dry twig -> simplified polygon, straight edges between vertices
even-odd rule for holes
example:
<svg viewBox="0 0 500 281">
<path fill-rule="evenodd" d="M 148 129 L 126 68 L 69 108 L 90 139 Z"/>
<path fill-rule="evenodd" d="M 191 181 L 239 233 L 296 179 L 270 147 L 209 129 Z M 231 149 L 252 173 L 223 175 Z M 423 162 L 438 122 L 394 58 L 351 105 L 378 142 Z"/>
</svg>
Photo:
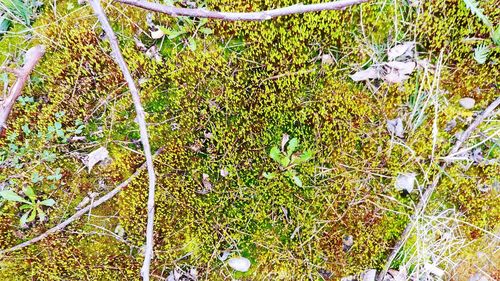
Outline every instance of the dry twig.
<svg viewBox="0 0 500 281">
<path fill-rule="evenodd" d="M 117 38 L 100 3 L 100 0 L 88 0 L 109 40 L 112 51 L 112 54 L 115 60 L 122 72 L 130 90 L 137 115 L 136 119 L 139 126 L 141 141 L 145 155 L 149 181 L 149 185 L 147 209 L 146 245 L 144 262 L 141 270 L 141 274 L 144 280 L 149 280 L 149 268 L 153 250 L 153 236 L 154 210 L 155 184 L 156 180 L 147 130 L 145 119 L 144 109 L 141 103 L 137 88 L 126 63 L 120 50 Z"/>
<path fill-rule="evenodd" d="M 219 19 L 229 21 L 262 21 L 286 15 L 299 14 L 310 12 L 314 12 L 330 10 L 342 10 L 350 6 L 370 1 L 368 0 L 344 0 L 332 2 L 305 5 L 303 4 L 298 4 L 286 7 L 264 11 L 254 12 L 226 12 L 212 11 L 202 8 L 184 8 L 166 5 L 140 0 L 115 0 L 118 2 L 125 4 L 134 6 L 148 10 L 166 14 L 177 17 L 178 16 L 187 16 L 205 18 Z"/>
<path fill-rule="evenodd" d="M 25 57 L 25 62 L 23 67 L 14 69 L 8 68 L 3 68 L 3 70 L 13 73 L 18 78 L 10 90 L 8 95 L 6 99 L 1 102 L 0 107 L 0 133 L 6 126 L 7 120 L 10 113 L 17 99 L 21 94 L 24 87 L 28 79 L 30 74 L 34 68 L 45 52 L 45 47 L 41 45 L 38 45 L 31 48 L 26 52 Z"/>
<path fill-rule="evenodd" d="M 413 223 L 418 216 L 424 211 L 428 201 L 439 183 L 441 176 L 444 170 L 448 166 L 449 162 L 444 162 L 440 167 L 440 172 L 435 177 L 432 183 L 425 191 L 421 199 L 417 205 L 415 213 L 412 216 L 409 223 L 405 228 L 401 236 L 401 238 L 395 245 L 383 269 L 376 280 L 381 281 L 383 280 L 393 261 L 409 237 L 414 225 Z M 482 123 L 482 121 L 492 115 L 495 110 L 500 104 L 500 97 L 499 97 L 491 103 L 473 122 L 460 136 L 455 144 L 450 151 L 449 155 L 455 154 L 470 136 L 475 129 Z"/>
<path fill-rule="evenodd" d="M 135 178 L 136 178 L 147 165 L 146 161 L 127 179 L 121 183 L 112 190 L 103 196 L 98 199 L 91 202 L 90 204 L 83 208 L 67 219 L 59 224 L 51 228 L 42 234 L 34 238 L 10 248 L 0 251 L 0 255 L 15 251 L 28 246 L 44 239 L 49 236 L 62 230 L 68 225 L 75 221 L 88 212 L 92 209 L 97 207 L 112 198 L 125 187 Z M 155 156 L 161 153 L 162 149 L 161 147 L 155 154 Z"/>
</svg>

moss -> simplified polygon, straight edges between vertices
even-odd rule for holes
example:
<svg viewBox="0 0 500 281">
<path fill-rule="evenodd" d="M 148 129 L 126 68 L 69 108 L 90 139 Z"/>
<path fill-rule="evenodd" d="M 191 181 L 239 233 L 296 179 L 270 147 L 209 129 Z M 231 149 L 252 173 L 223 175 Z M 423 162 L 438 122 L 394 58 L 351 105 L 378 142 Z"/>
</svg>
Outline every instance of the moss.
<svg viewBox="0 0 500 281">
<path fill-rule="evenodd" d="M 229 276 L 245 280 L 321 278 L 318 269 L 332 272 L 335 279 L 371 268 L 380 268 L 409 220 L 406 205 L 417 204 L 418 194 L 406 196 L 393 190 L 394 178 L 398 173 L 427 170 L 417 178 L 422 183 L 431 181 L 438 171 L 434 157 L 444 156 L 451 145 L 452 133 L 467 125 L 462 123 L 452 132 L 440 132 L 434 147 L 432 131 L 434 109 L 431 105 L 423 111 L 429 117 L 403 140 L 392 139 L 385 127 L 386 120 L 409 115 L 411 97 L 421 87 L 422 91 L 433 90 L 416 75 L 402 86 L 381 84 L 376 93 L 349 79 L 347 70 L 354 64 L 372 63 L 370 46 L 380 47 L 402 39 L 408 25 L 394 26 L 393 19 L 404 15 L 404 21 L 416 21 L 421 47 L 435 55 L 442 51 L 452 50 L 446 62 L 451 68 L 442 72 L 441 85 L 448 91 L 440 95 L 439 104 L 450 104 L 436 115 L 440 129 L 452 118 L 473 116 L 456 104 L 463 95 L 476 98 L 481 109 L 496 96 L 495 64 L 481 66 L 471 63 L 471 46 L 458 44 L 464 36 L 487 36 L 484 27 L 471 32 L 469 26 L 479 27 L 480 23 L 455 1 L 425 3 L 420 17 L 409 7 L 371 3 L 345 10 L 296 15 L 260 23 L 210 21 L 206 24 L 216 32 L 212 35 L 195 36 L 199 46 L 194 52 L 183 46 L 147 37 L 146 12 L 112 3 L 107 10 L 117 32 L 123 53 L 140 88 L 153 149 L 164 148 L 155 160 L 157 180 L 155 228 L 155 258 L 151 268 L 154 275 L 163 276 L 175 267 L 198 269 L 199 275 L 213 281 Z M 58 16 L 46 9 L 36 23 L 38 41 L 50 46 L 36 73 L 35 78 L 24 95 L 34 97 L 35 102 L 15 109 L 8 133 L 17 133 L 16 145 L 29 140 L 32 151 L 48 150 L 57 155 L 57 161 L 39 165 L 35 154 L 25 157 L 26 166 L 46 175 L 57 167 L 63 168 L 63 182 L 52 191 L 47 183 L 39 186 L 41 195 L 57 199 L 58 205 L 49 213 L 50 221 L 33 226 L 16 237 L 17 206 L 11 204 L 0 219 L 8 222 L 0 231 L 1 245 L 6 247 L 38 234 L 67 216 L 88 192 L 105 192 L 130 175 L 143 162 L 134 110 L 123 79 L 109 54 L 109 44 L 102 38 L 88 7 L 67 9 L 65 0 L 58 7 Z M 147 176 L 144 171 L 112 201 L 91 212 L 97 216 L 77 223 L 64 232 L 1 260 L 0 275 L 9 281 L 10 272 L 19 271 L 23 279 L 30 279 L 36 272 L 38 280 L 77 279 L 138 279 L 146 223 Z M 476 167 L 466 173 L 472 178 L 459 178 L 463 171 L 454 165 L 435 199 L 462 208 L 469 222 L 485 227 L 493 225 L 498 218 L 492 194 L 479 194 L 472 184 L 480 179 L 491 183 L 496 166 Z M 265 179 L 261 173 L 280 169 L 268 155 L 271 147 L 279 145 L 284 132 L 300 140 L 300 150 L 314 150 L 314 159 L 295 167 L 304 184 L 299 188 L 280 172 L 275 179 Z M 77 119 L 83 120 L 85 141 L 68 143 L 54 137 L 48 140 L 23 135 L 22 125 L 26 124 L 44 134 L 58 121 L 71 136 Z M 294 4 L 288 1 L 206 1 L 210 9 L 252 11 Z M 251 271 L 237 274 L 215 257 L 227 249 L 252 260 Z M 97 165 L 89 174 L 79 159 L 99 146 L 107 147 L 113 160 L 108 166 Z M 148 47 L 156 45 L 162 54 L 162 61 L 151 59 L 134 45 L 132 36 L 136 36 Z M 176 28 L 179 20 L 155 14 L 154 22 L 165 27 Z M 124 243 L 102 233 L 112 232 L 118 223 L 125 229 Z M 318 54 L 330 53 L 338 62 L 329 66 L 320 64 Z M 342 237 L 352 235 L 355 243 L 349 251 L 343 251 Z M 209 175 L 211 190 L 203 195 L 203 175 Z M 1 49 L 11 52 L 7 38 L 0 42 Z M 3 181 L 19 172 L 15 169 L 1 175 Z M 28 174 L 17 183 L 30 183 Z M 451 32 L 444 33 L 446 24 L 452 24 Z M 494 19 L 496 11 L 487 10 L 488 15 Z M 492 149 L 488 154 L 498 156 L 498 149 Z M 65 111 L 65 116 L 55 117 L 57 111 Z M 230 173 L 225 178 L 221 174 L 222 168 Z M 0 139 L 0 145 L 8 144 L 7 139 Z"/>
</svg>

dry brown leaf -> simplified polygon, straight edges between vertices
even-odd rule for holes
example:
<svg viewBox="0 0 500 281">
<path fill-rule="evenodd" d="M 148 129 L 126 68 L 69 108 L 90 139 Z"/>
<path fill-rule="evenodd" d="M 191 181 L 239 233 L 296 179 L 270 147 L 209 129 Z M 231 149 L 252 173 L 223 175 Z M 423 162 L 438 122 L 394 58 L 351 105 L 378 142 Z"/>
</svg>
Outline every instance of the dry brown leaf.
<svg viewBox="0 0 500 281">
<path fill-rule="evenodd" d="M 376 68 L 372 67 L 368 68 L 369 69 L 359 71 L 350 76 L 352 80 L 357 82 L 360 81 L 364 81 L 370 79 L 375 79 L 379 78 L 379 72 Z"/>
<path fill-rule="evenodd" d="M 404 42 L 406 43 L 399 44 L 393 47 L 387 51 L 388 58 L 389 60 L 393 60 L 399 57 L 413 57 L 413 49 L 416 43 L 412 42 Z"/>
<path fill-rule="evenodd" d="M 94 165 L 95 165 L 99 162 L 108 158 L 109 154 L 108 150 L 104 147 L 100 147 L 100 148 L 92 152 L 88 155 L 87 162 L 88 172 L 90 172 Z"/>
</svg>

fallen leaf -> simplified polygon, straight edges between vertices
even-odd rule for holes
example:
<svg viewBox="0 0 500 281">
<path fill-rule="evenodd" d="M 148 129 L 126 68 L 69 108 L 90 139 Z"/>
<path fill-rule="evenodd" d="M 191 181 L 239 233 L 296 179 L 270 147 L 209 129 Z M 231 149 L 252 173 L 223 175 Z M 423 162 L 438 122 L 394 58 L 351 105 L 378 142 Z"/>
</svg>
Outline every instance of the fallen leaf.
<svg viewBox="0 0 500 281">
<path fill-rule="evenodd" d="M 118 236 L 122 238 L 124 237 L 125 231 L 123 227 L 119 224 L 117 224 L 117 226 L 115 228 L 114 233 Z"/>
<path fill-rule="evenodd" d="M 401 138 L 405 137 L 404 136 L 404 130 L 403 123 L 401 118 L 395 118 L 397 119 L 388 120 L 386 125 L 387 127 L 387 129 L 391 134 Z"/>
<path fill-rule="evenodd" d="M 412 42 L 404 42 L 406 43 L 399 44 L 393 47 L 387 51 L 388 58 L 389 60 L 393 60 L 399 57 L 413 57 L 413 49 L 416 43 Z"/>
<path fill-rule="evenodd" d="M 375 79 L 379 78 L 379 72 L 376 68 L 372 67 L 368 68 L 369 69 L 359 71 L 351 75 L 350 76 L 352 80 L 357 82 L 360 81 L 364 81 L 370 79 Z"/>
<path fill-rule="evenodd" d="M 468 281 L 489 281 L 490 279 L 484 275 L 483 276 L 480 272 L 476 273 L 468 279 L 470 280 Z"/>
<path fill-rule="evenodd" d="M 223 167 L 220 171 L 220 175 L 223 177 L 227 177 L 229 174 L 229 172 L 224 168 Z"/>
<path fill-rule="evenodd" d="M 471 160 L 472 160 L 476 163 L 484 162 L 483 161 L 484 159 L 481 148 L 475 148 L 472 152 L 470 158 L 471 156 Z"/>
<path fill-rule="evenodd" d="M 289 135 L 285 133 L 286 134 L 283 134 L 281 142 L 281 151 L 284 152 L 285 150 L 285 146 L 286 144 L 289 140 Z"/>
<path fill-rule="evenodd" d="M 209 178 L 209 175 L 205 174 L 203 174 L 202 177 L 202 181 L 203 189 L 197 193 L 203 194 L 206 194 L 212 190 L 212 185 Z"/>
<path fill-rule="evenodd" d="M 237 271 L 243 272 L 247 272 L 249 269 L 251 265 L 251 262 L 246 258 L 242 257 L 238 257 L 236 258 L 232 258 L 228 260 L 228 265 L 232 268 Z"/>
<path fill-rule="evenodd" d="M 416 178 L 416 174 L 414 173 L 402 173 L 404 174 L 399 174 L 396 179 L 395 186 L 396 190 L 401 191 L 405 191 L 409 193 L 411 193 L 413 190 Z"/>
<path fill-rule="evenodd" d="M 147 48 L 146 47 L 140 40 L 140 39 L 135 36 L 134 35 L 133 39 L 135 43 L 137 49 L 141 51 L 142 52 L 146 52 Z"/>
<path fill-rule="evenodd" d="M 350 250 L 354 243 L 353 236 L 349 235 L 345 235 L 347 236 L 344 236 L 342 241 L 343 243 L 343 251 L 346 252 Z"/>
<path fill-rule="evenodd" d="M 407 74 L 411 74 L 414 70 L 416 66 L 416 63 L 412 61 L 404 62 L 392 61 L 387 63 L 386 62 L 386 66 L 397 70 L 401 73 L 406 75 Z"/>
<path fill-rule="evenodd" d="M 449 132 L 450 132 L 456 127 L 457 123 L 455 119 L 453 119 L 447 123 L 445 128 L 444 131 Z"/>
<path fill-rule="evenodd" d="M 161 62 L 162 60 L 161 56 L 156 45 L 153 45 L 147 50 L 145 54 L 148 58 L 155 59 L 157 62 Z"/>
<path fill-rule="evenodd" d="M 109 153 L 107 149 L 105 147 L 101 147 L 96 150 L 92 152 L 88 155 L 87 162 L 88 172 L 90 172 L 93 167 L 99 162 L 104 160 L 109 157 Z"/>
<path fill-rule="evenodd" d="M 151 31 L 151 38 L 154 39 L 158 39 L 162 38 L 165 34 L 160 28 L 156 28 L 156 30 L 155 31 Z"/>
<path fill-rule="evenodd" d="M 223 261 L 227 260 L 228 256 L 229 258 L 230 252 L 228 251 L 224 251 L 221 253 L 222 254 L 218 256 L 218 259 L 223 262 Z"/>
</svg>

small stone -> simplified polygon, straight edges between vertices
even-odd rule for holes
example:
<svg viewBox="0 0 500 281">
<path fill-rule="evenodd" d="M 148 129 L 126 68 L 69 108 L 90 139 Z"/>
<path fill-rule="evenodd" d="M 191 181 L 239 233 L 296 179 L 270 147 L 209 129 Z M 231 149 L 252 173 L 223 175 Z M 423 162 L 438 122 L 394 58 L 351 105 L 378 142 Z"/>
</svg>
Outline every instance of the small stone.
<svg viewBox="0 0 500 281">
<path fill-rule="evenodd" d="M 362 273 L 361 278 L 362 281 L 375 281 L 376 275 L 376 270 L 374 269 L 369 269 Z"/>
<path fill-rule="evenodd" d="M 242 257 L 238 257 L 236 258 L 232 258 L 228 260 L 228 265 L 232 268 L 237 271 L 243 272 L 247 272 L 249 269 L 251 265 L 251 262 L 246 258 Z"/>
<path fill-rule="evenodd" d="M 331 55 L 329 54 L 325 54 L 321 56 L 321 63 L 324 65 L 331 65 L 335 62 L 334 61 Z"/>
<path fill-rule="evenodd" d="M 475 100 L 471 98 L 463 98 L 459 100 L 459 104 L 464 108 L 467 109 L 471 109 L 473 108 L 475 104 Z"/>
</svg>

